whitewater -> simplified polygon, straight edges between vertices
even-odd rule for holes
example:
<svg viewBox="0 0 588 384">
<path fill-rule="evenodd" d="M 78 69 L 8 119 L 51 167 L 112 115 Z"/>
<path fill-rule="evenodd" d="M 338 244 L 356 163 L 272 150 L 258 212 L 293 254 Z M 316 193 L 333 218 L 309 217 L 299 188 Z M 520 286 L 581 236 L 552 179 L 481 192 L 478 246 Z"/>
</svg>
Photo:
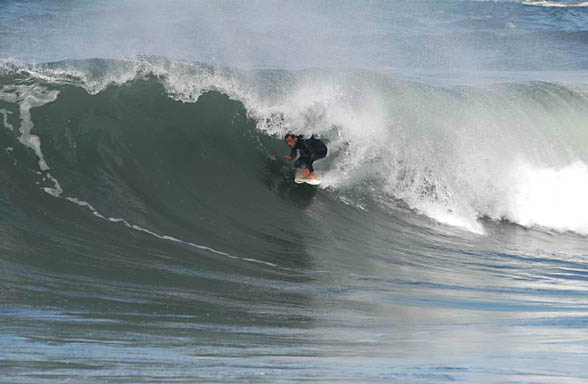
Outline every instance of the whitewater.
<svg viewBox="0 0 588 384">
<path fill-rule="evenodd" d="M 128 2 L 121 6 L 107 0 L 86 4 L 7 2 L 0 4 L 0 332 L 2 383 L 75 382 L 346 382 L 581 383 L 586 381 L 588 248 L 588 83 L 586 79 L 588 9 L 583 2 L 536 1 L 352 2 Z M 329 157 L 315 163 L 324 180 L 319 188 L 294 184 L 294 169 L 281 158 L 289 151 L 282 138 L 288 132 L 320 136 L 329 146 Z"/>
</svg>

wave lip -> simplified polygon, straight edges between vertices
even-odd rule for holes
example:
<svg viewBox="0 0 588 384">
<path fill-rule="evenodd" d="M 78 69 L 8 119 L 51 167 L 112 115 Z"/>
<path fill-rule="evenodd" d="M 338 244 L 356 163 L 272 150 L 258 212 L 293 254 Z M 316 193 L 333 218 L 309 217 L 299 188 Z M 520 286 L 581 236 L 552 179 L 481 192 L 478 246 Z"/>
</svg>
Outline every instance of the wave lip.
<svg viewBox="0 0 588 384">
<path fill-rule="evenodd" d="M 588 7 L 588 2 L 584 1 L 580 2 L 563 2 L 544 0 L 537 1 L 523 1 L 522 4 L 530 6 L 546 7 L 551 8 L 563 8 L 584 7 Z"/>
</svg>

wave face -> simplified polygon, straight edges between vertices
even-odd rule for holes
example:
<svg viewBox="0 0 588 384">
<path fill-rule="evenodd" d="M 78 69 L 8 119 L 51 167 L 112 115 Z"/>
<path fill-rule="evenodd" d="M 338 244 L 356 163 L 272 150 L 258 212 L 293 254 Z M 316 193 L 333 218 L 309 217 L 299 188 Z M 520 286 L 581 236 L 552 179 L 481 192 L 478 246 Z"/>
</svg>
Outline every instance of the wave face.
<svg viewBox="0 0 588 384">
<path fill-rule="evenodd" d="M 359 70 L 243 70 L 151 57 L 132 60 L 72 60 L 40 65 L 3 61 L 0 70 L 0 140 L 1 284 L 0 343 L 10 345 L 5 362 L 10 381 L 58 380 L 82 376 L 98 382 L 200 380 L 301 380 L 442 382 L 506 380 L 523 383 L 531 376 L 584 381 L 583 356 L 570 346 L 586 347 L 577 337 L 586 320 L 585 280 L 588 225 L 587 87 L 531 81 L 474 86 L 432 85 Z M 289 131 L 319 134 L 329 145 L 329 158 L 316 164 L 325 179 L 320 189 L 293 184 L 293 169 L 280 158 L 288 151 L 281 137 Z M 505 345 L 516 345 L 523 350 L 504 351 Z"/>
<path fill-rule="evenodd" d="M 99 60 L 56 63 L 36 68 L 6 63 L 2 93 L 4 126 L 21 145 L 8 142 L 6 147 L 26 147 L 34 153 L 44 178 L 43 189 L 52 195 L 102 203 L 104 196 L 120 192 L 138 202 L 137 191 L 156 194 L 155 201 L 176 203 L 193 200 L 179 191 L 195 191 L 223 202 L 212 205 L 216 211 L 228 200 L 244 194 L 246 185 L 252 187 L 251 196 L 262 196 L 259 174 L 268 180 L 287 182 L 292 174 L 281 161 L 281 154 L 287 151 L 281 140 L 286 132 L 317 133 L 329 142 L 330 155 L 322 167 L 324 187 L 338 199 L 359 207 L 365 200 L 392 207 L 400 202 L 436 220 L 483 234 L 482 219 L 507 220 L 520 225 L 588 234 L 588 219 L 576 213 L 588 208 L 583 198 L 588 186 L 587 157 L 588 135 L 581 125 L 588 117 L 587 88 L 539 82 L 468 87 L 443 87 L 396 80 L 373 73 L 354 71 L 308 71 L 291 73 L 271 70 L 244 72 L 158 59 L 131 62 Z M 48 109 L 46 120 L 33 132 L 31 109 Z M 128 203 L 123 198 L 109 202 L 118 210 Z M 184 208 L 164 205 L 162 211 L 183 212 Z M 227 189 L 238 192 L 220 199 L 216 194 Z M 180 189 L 165 190 L 164 185 L 183 185 Z M 249 198 L 251 204 L 257 200 L 266 205 L 265 198 Z M 149 206 L 139 211 L 150 212 Z"/>
</svg>

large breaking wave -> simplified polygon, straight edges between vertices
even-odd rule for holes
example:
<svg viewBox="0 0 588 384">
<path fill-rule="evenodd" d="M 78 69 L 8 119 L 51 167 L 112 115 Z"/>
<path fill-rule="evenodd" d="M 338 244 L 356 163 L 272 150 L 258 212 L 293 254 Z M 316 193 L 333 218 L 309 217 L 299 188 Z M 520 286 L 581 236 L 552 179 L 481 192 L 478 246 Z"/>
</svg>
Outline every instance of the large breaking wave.
<svg viewBox="0 0 588 384">
<path fill-rule="evenodd" d="M 1 63 L 0 80 L 3 162 L 17 174 L 22 192 L 12 204 L 26 204 L 25 199 L 38 199 L 39 190 L 70 201 L 98 217 L 172 241 L 180 241 L 231 257 L 219 234 L 237 226 L 243 233 L 246 222 L 259 221 L 259 232 L 269 237 L 272 222 L 297 213 L 277 197 L 287 194 L 313 194 L 317 191 L 302 191 L 291 183 L 292 170 L 280 160 L 287 150 L 281 139 L 286 131 L 321 135 L 328 143 L 331 155 L 317 167 L 324 175 L 323 192 L 331 199 L 362 209 L 372 205 L 385 210 L 410 209 L 414 215 L 424 215 L 436 221 L 483 234 L 486 220 L 506 220 L 525 226 L 588 234 L 588 166 L 588 135 L 584 126 L 588 116 L 587 88 L 546 82 L 509 83 L 467 87 L 432 85 L 395 79 L 374 72 L 333 70 L 282 71 L 278 70 L 243 71 L 151 57 L 125 61 L 101 60 L 68 61 L 41 65 L 26 65 L 10 61 Z M 194 232 L 202 235 L 206 242 L 192 242 Z"/>
</svg>

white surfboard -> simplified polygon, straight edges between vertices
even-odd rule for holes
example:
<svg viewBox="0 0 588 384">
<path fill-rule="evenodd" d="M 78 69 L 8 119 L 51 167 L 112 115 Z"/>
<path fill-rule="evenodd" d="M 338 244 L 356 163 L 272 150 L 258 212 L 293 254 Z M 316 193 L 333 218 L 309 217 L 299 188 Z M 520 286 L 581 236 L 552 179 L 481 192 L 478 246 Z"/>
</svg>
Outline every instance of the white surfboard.
<svg viewBox="0 0 588 384">
<path fill-rule="evenodd" d="M 310 185 L 317 185 L 321 184 L 322 180 L 319 175 L 316 176 L 318 177 L 314 179 L 302 178 L 301 173 L 303 172 L 299 171 L 296 174 L 294 181 L 298 184 L 306 183 Z"/>
</svg>

